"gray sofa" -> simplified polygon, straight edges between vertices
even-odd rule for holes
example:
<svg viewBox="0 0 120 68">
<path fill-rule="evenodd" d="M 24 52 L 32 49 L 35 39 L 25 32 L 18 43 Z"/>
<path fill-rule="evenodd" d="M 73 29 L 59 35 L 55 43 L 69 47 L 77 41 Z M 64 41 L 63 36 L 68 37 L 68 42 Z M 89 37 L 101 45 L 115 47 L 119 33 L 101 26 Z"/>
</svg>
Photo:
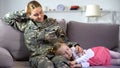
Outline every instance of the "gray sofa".
<svg viewBox="0 0 120 68">
<path fill-rule="evenodd" d="M 120 51 L 119 46 L 119 25 L 107 24 L 95 24 L 83 23 L 74 21 L 66 22 L 64 19 L 62 20 L 57 21 L 59 22 L 61 27 L 63 28 L 66 33 L 66 34 L 70 40 L 70 41 L 74 41 L 79 43 L 83 48 L 89 48 L 94 46 L 98 46 L 99 45 L 104 46 L 112 50 L 118 51 L 119 49 Z M 30 68 L 28 61 L 30 53 L 29 52 L 24 44 L 24 40 L 23 33 L 19 32 L 20 31 L 15 30 L 11 27 L 7 25 L 1 20 L 0 21 L 0 68 Z M 103 66 L 91 66 L 93 67 L 89 67 L 92 68 L 107 68 Z M 111 66 L 108 68 L 120 68 L 120 66 Z"/>
</svg>

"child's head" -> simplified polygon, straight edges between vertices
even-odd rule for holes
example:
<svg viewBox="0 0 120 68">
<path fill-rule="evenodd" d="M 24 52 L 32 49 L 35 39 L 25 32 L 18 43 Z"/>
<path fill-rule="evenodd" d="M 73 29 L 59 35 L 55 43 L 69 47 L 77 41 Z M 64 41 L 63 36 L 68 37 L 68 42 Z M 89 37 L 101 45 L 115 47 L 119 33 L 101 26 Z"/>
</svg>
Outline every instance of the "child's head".
<svg viewBox="0 0 120 68">
<path fill-rule="evenodd" d="M 61 55 L 68 59 L 71 59 L 72 55 L 72 50 L 68 47 L 66 43 L 62 43 L 58 42 L 54 44 L 53 51 L 55 54 L 56 55 Z"/>
</svg>

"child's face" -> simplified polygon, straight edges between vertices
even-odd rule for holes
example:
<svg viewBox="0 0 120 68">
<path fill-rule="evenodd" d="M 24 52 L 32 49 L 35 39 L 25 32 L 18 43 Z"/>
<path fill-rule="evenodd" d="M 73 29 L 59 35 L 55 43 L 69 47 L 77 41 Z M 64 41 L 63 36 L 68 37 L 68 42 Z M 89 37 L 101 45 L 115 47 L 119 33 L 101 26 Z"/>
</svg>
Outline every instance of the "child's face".
<svg viewBox="0 0 120 68">
<path fill-rule="evenodd" d="M 68 59 L 71 59 L 72 55 L 72 50 L 65 44 L 61 44 L 61 46 L 57 51 L 58 53 Z"/>
</svg>

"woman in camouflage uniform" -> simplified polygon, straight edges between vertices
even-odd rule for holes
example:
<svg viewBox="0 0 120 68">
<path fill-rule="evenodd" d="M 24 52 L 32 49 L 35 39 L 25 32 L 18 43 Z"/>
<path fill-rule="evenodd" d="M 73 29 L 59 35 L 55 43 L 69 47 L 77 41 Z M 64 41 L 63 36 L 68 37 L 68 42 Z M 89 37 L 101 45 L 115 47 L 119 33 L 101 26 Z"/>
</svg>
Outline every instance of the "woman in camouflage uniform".
<svg viewBox="0 0 120 68">
<path fill-rule="evenodd" d="M 60 56 L 55 56 L 51 54 L 52 55 L 48 54 L 47 55 L 47 51 L 49 51 L 49 49 L 53 46 L 52 44 L 56 42 L 57 39 L 61 39 L 65 41 L 66 42 L 70 43 L 67 39 L 64 32 L 60 27 L 56 20 L 54 19 L 44 17 L 44 13 L 42 9 L 42 6 L 36 1 L 30 1 L 27 6 L 26 11 L 18 11 L 13 13 L 9 13 L 4 16 L 6 17 L 3 17 L 3 20 L 16 29 L 22 32 L 24 32 L 25 43 L 28 49 L 30 50 L 31 54 L 29 61 L 32 68 L 69 68 L 69 64 L 67 60 L 64 57 Z M 71 43 L 71 45 L 78 45 L 75 43 Z M 79 46 L 75 46 L 77 47 L 75 48 L 79 50 Z"/>
</svg>

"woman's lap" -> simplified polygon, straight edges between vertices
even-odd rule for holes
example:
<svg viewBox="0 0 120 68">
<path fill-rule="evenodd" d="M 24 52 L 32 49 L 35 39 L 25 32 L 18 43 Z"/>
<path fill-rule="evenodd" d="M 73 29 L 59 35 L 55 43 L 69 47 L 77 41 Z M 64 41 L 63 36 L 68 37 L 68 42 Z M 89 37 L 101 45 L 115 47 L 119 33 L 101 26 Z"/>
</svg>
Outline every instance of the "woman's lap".
<svg viewBox="0 0 120 68">
<path fill-rule="evenodd" d="M 54 62 L 55 68 L 70 68 L 69 63 L 69 62 L 65 57 L 61 56 L 55 56 L 52 60 L 53 64 Z"/>
<path fill-rule="evenodd" d="M 50 61 L 47 57 L 43 56 L 37 56 L 30 58 L 30 61 L 29 59 L 31 67 L 34 68 L 54 68 L 54 66 L 52 62 L 51 63 L 51 59 Z"/>
<path fill-rule="evenodd" d="M 34 68 L 70 68 L 69 65 L 68 60 L 65 58 L 61 56 L 56 56 L 51 59 L 53 60 L 49 60 L 46 56 L 37 56 L 30 58 L 30 61 L 29 59 L 31 67 Z"/>
</svg>

